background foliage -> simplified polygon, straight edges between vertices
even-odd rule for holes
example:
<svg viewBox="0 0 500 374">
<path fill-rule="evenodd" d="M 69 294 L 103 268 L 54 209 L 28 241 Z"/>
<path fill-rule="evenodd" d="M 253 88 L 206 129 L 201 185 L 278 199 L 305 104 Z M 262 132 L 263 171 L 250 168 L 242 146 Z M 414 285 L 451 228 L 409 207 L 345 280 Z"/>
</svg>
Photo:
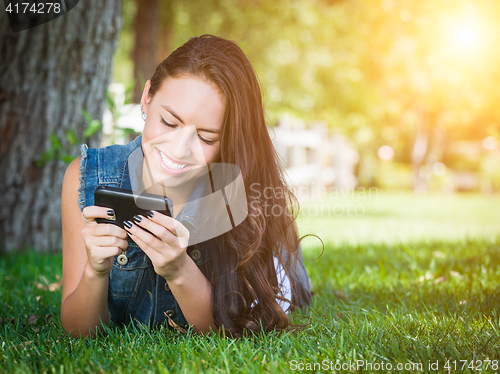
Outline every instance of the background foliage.
<svg viewBox="0 0 500 374">
<path fill-rule="evenodd" d="M 480 144 L 471 152 L 455 149 L 458 141 L 478 142 L 487 137 L 500 140 L 500 87 L 496 84 L 500 77 L 500 50 L 494 46 L 500 38 L 500 27 L 497 20 L 500 15 L 500 2 L 485 0 L 423 0 L 418 2 L 407 0 L 264 0 L 244 1 L 230 0 L 218 1 L 172 0 L 164 3 L 170 13 L 171 39 L 157 41 L 174 49 L 193 36 L 210 33 L 237 41 L 248 56 L 254 66 L 262 84 L 269 124 L 274 125 L 285 112 L 309 121 L 323 121 L 332 129 L 348 136 L 360 153 L 358 178 L 362 184 L 384 186 L 384 181 L 379 183 L 372 164 L 378 148 L 388 143 L 395 151 L 393 172 L 408 173 L 410 164 L 429 167 L 438 161 L 455 170 L 477 172 L 498 184 L 484 148 Z M 123 28 L 115 60 L 114 79 L 128 85 L 133 80 L 129 55 L 133 45 L 133 24 L 137 3 L 131 0 L 125 0 L 123 10 Z M 418 133 L 428 140 L 424 160 L 418 161 L 413 154 Z"/>
</svg>

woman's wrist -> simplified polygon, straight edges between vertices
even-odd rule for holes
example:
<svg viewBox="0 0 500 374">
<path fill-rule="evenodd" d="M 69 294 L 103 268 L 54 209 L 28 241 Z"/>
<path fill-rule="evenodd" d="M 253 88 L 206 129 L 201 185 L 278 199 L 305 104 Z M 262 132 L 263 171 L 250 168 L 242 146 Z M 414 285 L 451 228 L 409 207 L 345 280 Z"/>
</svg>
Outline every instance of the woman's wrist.
<svg viewBox="0 0 500 374">
<path fill-rule="evenodd" d="M 185 253 L 185 257 L 180 268 L 176 272 L 176 273 L 170 276 L 164 276 L 165 280 L 167 281 L 170 286 L 175 286 L 179 287 L 185 284 L 192 278 L 193 271 L 199 270 L 194 262 L 191 257 L 186 254 Z"/>
<path fill-rule="evenodd" d="M 100 280 L 107 279 L 109 274 L 109 272 L 96 272 L 91 266 L 89 262 L 87 262 L 87 263 L 84 270 L 84 275 L 86 279 L 91 280 Z"/>
</svg>

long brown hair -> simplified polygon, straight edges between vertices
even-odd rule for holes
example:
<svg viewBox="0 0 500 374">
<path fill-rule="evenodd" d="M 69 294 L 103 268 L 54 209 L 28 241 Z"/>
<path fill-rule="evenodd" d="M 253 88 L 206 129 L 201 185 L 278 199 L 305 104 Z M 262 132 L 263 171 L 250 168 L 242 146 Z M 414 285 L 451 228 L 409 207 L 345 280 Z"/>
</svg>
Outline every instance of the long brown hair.
<svg viewBox="0 0 500 374">
<path fill-rule="evenodd" d="M 291 269 L 296 265 L 299 240 L 295 221 L 298 201 L 286 185 L 280 158 L 273 145 L 266 126 L 260 86 L 252 65 L 236 43 L 216 36 L 206 34 L 192 38 L 176 50 L 158 66 L 151 79 L 149 97 L 153 97 L 167 77 L 192 76 L 202 78 L 215 85 L 226 98 L 226 107 L 221 133 L 221 148 L 219 162 L 237 165 L 241 170 L 245 186 L 249 213 L 246 219 L 237 227 L 213 240 L 214 244 L 210 251 L 210 272 L 206 275 L 212 286 L 212 312 L 215 323 L 233 336 L 240 337 L 249 332 L 283 330 L 289 326 L 288 316 L 275 299 L 286 300 L 278 296 L 279 288 L 272 256 L 279 260 L 292 284 L 292 293 L 296 292 L 294 273 Z M 302 306 L 292 304 L 291 308 Z"/>
</svg>

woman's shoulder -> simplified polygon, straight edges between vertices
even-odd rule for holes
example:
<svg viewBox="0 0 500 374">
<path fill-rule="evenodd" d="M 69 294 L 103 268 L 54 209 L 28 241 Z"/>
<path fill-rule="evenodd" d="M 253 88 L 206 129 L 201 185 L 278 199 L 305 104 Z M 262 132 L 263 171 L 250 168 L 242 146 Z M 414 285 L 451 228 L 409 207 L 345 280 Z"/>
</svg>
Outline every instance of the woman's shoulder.
<svg viewBox="0 0 500 374">
<path fill-rule="evenodd" d="M 78 190 L 80 182 L 79 179 L 80 177 L 79 172 L 80 166 L 81 156 L 79 156 L 70 163 L 66 169 L 63 179 L 62 192 L 62 203 L 68 201 L 77 200 L 78 196 Z"/>
<path fill-rule="evenodd" d="M 71 180 L 76 179 L 78 181 L 80 164 L 82 156 L 78 156 L 72 161 L 71 162 L 66 169 L 64 177 L 64 180 L 68 179 Z"/>
</svg>

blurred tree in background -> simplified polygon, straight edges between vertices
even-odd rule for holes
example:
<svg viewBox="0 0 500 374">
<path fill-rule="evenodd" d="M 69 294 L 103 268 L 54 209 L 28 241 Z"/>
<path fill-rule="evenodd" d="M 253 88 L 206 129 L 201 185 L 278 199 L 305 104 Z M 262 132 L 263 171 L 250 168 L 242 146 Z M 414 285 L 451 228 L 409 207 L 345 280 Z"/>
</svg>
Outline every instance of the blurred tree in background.
<svg viewBox="0 0 500 374">
<path fill-rule="evenodd" d="M 129 85 L 135 78 L 136 90 L 134 100 L 138 103 L 145 81 L 153 74 L 153 68 L 173 50 L 193 36 L 209 33 L 235 40 L 247 54 L 261 80 L 269 124 L 274 125 L 283 113 L 292 114 L 307 121 L 323 121 L 332 129 L 350 138 L 360 153 L 357 175 L 361 185 L 385 185 L 380 179 L 382 175 L 409 174 L 414 189 L 424 189 L 430 182 L 429 176 L 444 165 L 455 170 L 477 171 L 480 165 L 487 169 L 484 173 L 493 175 L 491 158 L 484 156 L 485 150 L 476 144 L 485 138 L 500 139 L 500 89 L 496 83 L 500 74 L 500 52 L 495 43 L 500 37 L 498 18 L 500 14 L 500 2 L 485 0 L 422 0 L 417 2 L 408 0 L 254 0 L 245 2 L 233 0 L 181 1 L 123 0 L 123 27 L 115 60 L 114 80 Z M 149 14 L 157 14 L 141 37 L 136 36 L 143 6 L 150 6 Z M 388 144 L 394 151 L 394 159 L 389 163 L 381 164 L 377 159 L 377 149 Z M 154 47 L 146 48 L 145 37 Z"/>
</svg>

